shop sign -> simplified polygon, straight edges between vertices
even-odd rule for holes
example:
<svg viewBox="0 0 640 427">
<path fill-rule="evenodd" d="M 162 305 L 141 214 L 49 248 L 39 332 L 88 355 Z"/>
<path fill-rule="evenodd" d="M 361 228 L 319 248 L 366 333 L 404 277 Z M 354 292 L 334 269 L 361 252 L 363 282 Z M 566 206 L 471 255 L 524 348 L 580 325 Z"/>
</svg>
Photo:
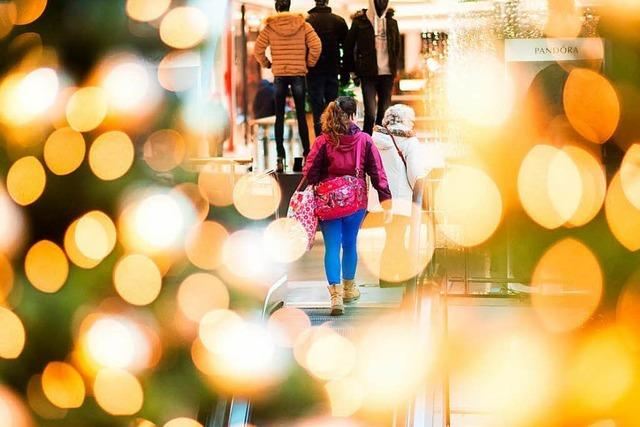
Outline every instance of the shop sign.
<svg viewBox="0 0 640 427">
<path fill-rule="evenodd" d="M 603 39 L 599 38 L 573 38 L 569 39 L 555 38 L 549 38 L 545 39 L 511 39 L 505 40 L 505 62 L 540 62 L 563 61 L 588 60 L 600 60 L 604 58 L 604 46 Z"/>
</svg>

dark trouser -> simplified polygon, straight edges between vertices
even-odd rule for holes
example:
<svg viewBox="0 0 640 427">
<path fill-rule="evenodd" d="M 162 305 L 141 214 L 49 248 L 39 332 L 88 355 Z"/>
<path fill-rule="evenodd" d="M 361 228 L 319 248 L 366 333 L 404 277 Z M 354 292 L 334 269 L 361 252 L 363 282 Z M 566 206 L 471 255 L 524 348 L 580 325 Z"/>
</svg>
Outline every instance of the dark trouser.
<svg viewBox="0 0 640 427">
<path fill-rule="evenodd" d="M 375 77 L 365 77 L 361 78 L 362 90 L 365 110 L 364 125 L 363 131 L 371 135 L 373 131 L 374 123 L 380 125 L 384 116 L 385 111 L 390 107 L 394 79 L 392 75 L 384 75 Z"/>
<path fill-rule="evenodd" d="M 304 76 L 274 77 L 276 112 L 275 135 L 278 158 L 286 158 L 286 152 L 284 146 L 284 131 L 285 105 L 289 87 L 291 87 L 295 105 L 298 128 L 303 149 L 303 155 L 306 157 L 310 150 L 308 128 L 306 120 L 305 107 L 306 84 Z"/>
<path fill-rule="evenodd" d="M 336 99 L 338 95 L 338 91 L 339 87 L 338 82 L 338 77 L 336 73 L 320 73 L 318 74 L 309 74 L 307 77 L 309 88 L 310 101 L 313 113 L 314 123 L 314 128 L 316 137 L 320 136 L 322 132 L 321 125 L 321 116 L 328 104 Z"/>
</svg>

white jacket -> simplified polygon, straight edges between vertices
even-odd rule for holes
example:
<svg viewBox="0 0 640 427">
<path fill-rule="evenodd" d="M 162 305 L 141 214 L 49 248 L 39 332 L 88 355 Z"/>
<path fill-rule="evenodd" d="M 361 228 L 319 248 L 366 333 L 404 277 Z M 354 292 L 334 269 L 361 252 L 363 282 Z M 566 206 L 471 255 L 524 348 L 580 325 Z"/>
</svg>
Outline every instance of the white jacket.
<svg viewBox="0 0 640 427">
<path fill-rule="evenodd" d="M 397 151 L 390 136 L 379 132 L 374 132 L 372 138 L 380 153 L 392 195 L 392 211 L 396 215 L 410 216 L 413 196 L 413 188 L 418 178 L 426 176 L 428 172 L 425 146 L 415 137 L 404 137 L 394 136 L 399 149 L 403 154 L 407 163 L 407 171 Z M 369 211 L 378 211 L 382 209 L 375 191 L 369 191 Z"/>
</svg>

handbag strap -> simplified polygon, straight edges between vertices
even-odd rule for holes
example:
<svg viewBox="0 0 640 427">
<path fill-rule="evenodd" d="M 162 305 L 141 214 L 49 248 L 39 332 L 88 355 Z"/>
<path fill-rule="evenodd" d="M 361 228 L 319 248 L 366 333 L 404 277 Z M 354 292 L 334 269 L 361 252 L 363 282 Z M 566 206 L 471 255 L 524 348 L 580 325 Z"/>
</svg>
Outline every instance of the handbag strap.
<svg viewBox="0 0 640 427">
<path fill-rule="evenodd" d="M 405 175 L 410 188 L 413 188 L 408 175 L 408 168 L 406 160 L 404 155 L 399 148 L 399 147 L 393 134 L 390 129 L 389 130 L 387 126 L 384 126 L 384 128 L 387 132 L 389 136 L 390 136 L 399 156 L 403 163 L 405 167 Z"/>
<path fill-rule="evenodd" d="M 294 191 L 295 192 L 301 191 L 300 190 L 301 188 L 305 188 L 306 186 L 307 181 L 308 181 L 306 176 L 303 176 L 303 177 L 298 185 Z"/>
<path fill-rule="evenodd" d="M 361 160 L 362 148 L 363 142 L 359 140 L 356 146 L 356 166 L 355 170 L 357 179 L 358 178 L 364 178 L 360 176 L 362 171 L 361 168 Z"/>
</svg>

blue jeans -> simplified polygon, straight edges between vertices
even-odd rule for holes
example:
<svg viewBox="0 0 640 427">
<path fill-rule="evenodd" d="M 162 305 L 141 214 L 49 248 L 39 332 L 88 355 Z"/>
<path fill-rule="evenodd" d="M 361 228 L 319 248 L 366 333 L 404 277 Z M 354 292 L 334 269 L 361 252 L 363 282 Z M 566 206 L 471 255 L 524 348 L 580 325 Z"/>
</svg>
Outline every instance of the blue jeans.
<svg viewBox="0 0 640 427">
<path fill-rule="evenodd" d="M 329 285 L 336 285 L 341 283 L 341 277 L 347 280 L 352 280 L 355 278 L 357 262 L 357 235 L 367 210 L 363 209 L 347 217 L 325 221 L 320 221 L 320 227 L 323 235 L 325 246 L 325 252 L 324 263 L 326 275 Z M 340 259 L 340 251 L 342 248 L 342 262 Z"/>
<path fill-rule="evenodd" d="M 286 77 L 279 76 L 274 78 L 276 112 L 275 133 L 277 156 L 284 159 L 286 155 L 284 144 L 284 133 L 285 111 L 286 98 L 290 87 L 293 96 L 300 139 L 303 149 L 303 154 L 306 158 L 310 150 L 310 145 L 308 128 L 306 120 L 305 104 L 306 90 L 306 79 L 304 76 Z"/>
</svg>

